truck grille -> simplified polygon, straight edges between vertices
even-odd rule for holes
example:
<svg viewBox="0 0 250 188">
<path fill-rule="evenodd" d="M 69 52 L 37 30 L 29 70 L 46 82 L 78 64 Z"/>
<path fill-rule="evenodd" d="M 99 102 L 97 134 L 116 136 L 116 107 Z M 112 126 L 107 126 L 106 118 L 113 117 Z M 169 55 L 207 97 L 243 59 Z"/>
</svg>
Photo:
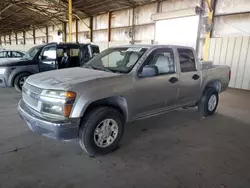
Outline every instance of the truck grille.
<svg viewBox="0 0 250 188">
<path fill-rule="evenodd" d="M 40 94 L 42 93 L 42 89 L 29 84 L 26 82 L 25 83 L 23 87 L 27 90 L 33 93 L 41 95 Z"/>
<path fill-rule="evenodd" d="M 42 93 L 42 89 L 40 88 L 38 88 L 29 84 L 25 82 L 24 87 L 23 85 L 22 93 L 23 101 L 29 106 L 35 110 L 37 111 L 41 110 L 39 108 L 39 103 L 38 98 L 41 93 Z"/>
</svg>

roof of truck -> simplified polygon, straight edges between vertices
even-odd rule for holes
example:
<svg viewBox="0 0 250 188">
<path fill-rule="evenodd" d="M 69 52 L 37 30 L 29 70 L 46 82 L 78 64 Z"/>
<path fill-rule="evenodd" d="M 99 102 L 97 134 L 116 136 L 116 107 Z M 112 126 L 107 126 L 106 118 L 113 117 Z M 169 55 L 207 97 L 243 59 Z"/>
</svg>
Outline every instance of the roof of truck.
<svg viewBox="0 0 250 188">
<path fill-rule="evenodd" d="M 131 47 L 138 48 L 147 48 L 162 47 L 169 47 L 184 48 L 189 48 L 193 49 L 192 47 L 188 46 L 175 45 L 169 44 L 169 45 L 153 44 L 138 44 L 134 45 L 130 44 L 132 45 L 128 45 L 116 46 L 112 48 L 121 47 L 126 47 L 133 48 Z"/>
</svg>

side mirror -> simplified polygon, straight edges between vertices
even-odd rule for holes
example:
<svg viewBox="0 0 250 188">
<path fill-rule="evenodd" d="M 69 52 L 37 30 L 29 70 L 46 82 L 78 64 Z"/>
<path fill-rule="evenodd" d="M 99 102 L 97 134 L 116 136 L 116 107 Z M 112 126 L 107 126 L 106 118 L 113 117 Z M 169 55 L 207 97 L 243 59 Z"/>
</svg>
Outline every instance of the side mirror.
<svg viewBox="0 0 250 188">
<path fill-rule="evenodd" d="M 40 60 L 44 60 L 47 59 L 47 56 L 41 55 L 39 57 Z"/>
<path fill-rule="evenodd" d="M 154 65 L 147 65 L 145 66 L 144 66 L 140 74 L 139 73 L 139 77 L 152 77 L 158 75 L 158 68 Z"/>
</svg>

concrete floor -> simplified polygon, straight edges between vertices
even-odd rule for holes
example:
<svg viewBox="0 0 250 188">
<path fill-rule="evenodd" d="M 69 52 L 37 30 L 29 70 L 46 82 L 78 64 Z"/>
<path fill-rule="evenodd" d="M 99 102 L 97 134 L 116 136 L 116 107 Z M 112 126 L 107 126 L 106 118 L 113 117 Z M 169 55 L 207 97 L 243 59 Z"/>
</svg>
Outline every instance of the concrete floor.
<svg viewBox="0 0 250 188">
<path fill-rule="evenodd" d="M 125 129 L 125 134 L 120 148 L 110 155 L 98 158 L 91 158 L 82 151 L 76 142 L 62 142 L 43 137 L 31 132 L 17 114 L 16 107 L 20 94 L 11 89 L 0 89 L 0 183 L 0 188 L 17 187 L 29 188 L 48 187 L 72 188 L 76 187 L 97 188 L 117 188 L 121 187 L 132 188 L 159 188 L 163 187 L 180 188 L 229 188 L 250 188 L 250 92 L 235 90 L 229 90 L 220 95 L 220 104 L 216 115 L 205 119 L 200 117 L 194 109 L 174 111 L 168 114 L 127 125 Z"/>
</svg>

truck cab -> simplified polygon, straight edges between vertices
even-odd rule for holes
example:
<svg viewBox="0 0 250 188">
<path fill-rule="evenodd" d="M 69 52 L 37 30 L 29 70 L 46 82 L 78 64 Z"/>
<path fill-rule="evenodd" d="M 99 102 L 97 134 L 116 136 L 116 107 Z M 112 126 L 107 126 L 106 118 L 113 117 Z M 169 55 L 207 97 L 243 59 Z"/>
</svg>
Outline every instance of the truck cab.
<svg viewBox="0 0 250 188">
<path fill-rule="evenodd" d="M 36 73 L 54 70 L 75 67 L 82 66 L 87 62 L 96 54 L 100 53 L 98 46 L 90 44 L 68 43 L 49 43 L 51 44 L 35 46 L 28 51 L 24 57 L 19 60 L 13 60 L 7 61 L 0 63 L 0 87 L 15 87 L 20 92 L 24 83 L 28 76 Z"/>
</svg>

